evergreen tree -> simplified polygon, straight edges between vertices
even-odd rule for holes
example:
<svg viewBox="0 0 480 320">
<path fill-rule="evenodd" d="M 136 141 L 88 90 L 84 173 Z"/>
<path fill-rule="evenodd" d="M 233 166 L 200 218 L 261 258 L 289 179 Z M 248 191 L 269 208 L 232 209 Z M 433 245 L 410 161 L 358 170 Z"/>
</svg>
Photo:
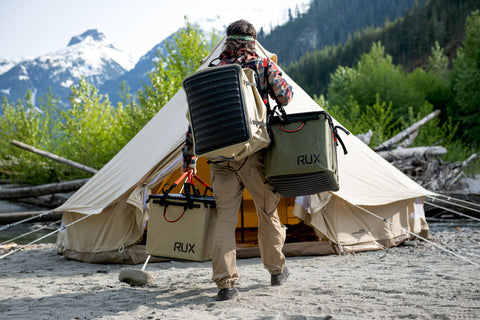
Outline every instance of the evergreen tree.
<svg viewBox="0 0 480 320">
<path fill-rule="evenodd" d="M 461 128 L 464 133 L 464 138 L 478 147 L 480 144 L 480 53 L 480 14 L 478 10 L 470 15 L 467 19 L 466 32 L 465 40 L 463 42 L 464 47 L 459 49 L 457 53 L 457 58 L 454 62 L 453 67 L 453 76 L 452 83 L 453 91 L 456 107 L 450 110 L 453 118 L 461 123 Z"/>
</svg>

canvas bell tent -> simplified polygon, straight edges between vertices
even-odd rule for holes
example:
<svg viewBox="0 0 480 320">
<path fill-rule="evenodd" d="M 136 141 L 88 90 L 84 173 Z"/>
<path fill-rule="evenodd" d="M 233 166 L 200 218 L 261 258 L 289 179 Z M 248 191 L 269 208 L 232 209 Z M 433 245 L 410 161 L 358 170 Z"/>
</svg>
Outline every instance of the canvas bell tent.
<svg viewBox="0 0 480 320">
<path fill-rule="evenodd" d="M 54 211 L 63 213 L 63 224 L 67 227 L 59 234 L 57 242 L 59 251 L 69 258 L 83 261 L 104 263 L 108 262 L 141 263 L 146 259 L 145 247 L 139 244 L 143 238 L 151 204 L 146 201 L 150 193 L 160 193 L 166 183 L 171 183 L 179 176 L 182 159 L 181 149 L 188 124 L 186 116 L 187 104 L 185 93 L 182 88 L 122 150 L 69 199 Z M 411 236 L 404 229 L 426 236 L 428 228 L 423 212 L 423 198 L 432 194 L 410 179 L 378 155 L 353 135 L 346 136 L 340 133 L 349 153 L 345 155 L 338 149 L 338 165 L 340 190 L 336 192 L 325 192 L 317 195 L 293 198 L 282 198 L 278 208 L 282 223 L 293 226 L 301 222 L 312 227 L 317 237 L 316 241 L 286 243 L 285 250 L 287 255 L 327 254 L 349 251 L 378 250 L 399 244 Z M 294 96 L 292 101 L 286 108 L 286 113 L 295 113 L 320 110 L 319 106 L 285 73 L 284 78 L 293 86 Z M 238 224 L 247 228 L 256 226 L 255 208 L 249 195 L 246 191 Z M 205 159 L 200 158 L 198 166 L 199 176 L 210 184 L 210 171 Z M 207 67 L 210 61 L 219 56 L 225 40 L 223 39 L 201 65 L 200 69 Z M 257 52 L 276 61 L 276 56 L 269 53 L 257 42 Z M 240 256 L 258 254 L 253 248 L 238 251 Z M 388 223 L 368 213 L 364 209 L 392 222 Z M 179 189 L 171 191 L 179 193 Z"/>
</svg>

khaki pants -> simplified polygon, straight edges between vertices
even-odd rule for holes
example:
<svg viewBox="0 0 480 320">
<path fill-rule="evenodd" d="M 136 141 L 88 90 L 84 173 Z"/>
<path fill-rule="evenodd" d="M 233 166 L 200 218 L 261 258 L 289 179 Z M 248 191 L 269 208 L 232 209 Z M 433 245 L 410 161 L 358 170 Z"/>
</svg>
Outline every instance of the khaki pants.
<svg viewBox="0 0 480 320">
<path fill-rule="evenodd" d="M 279 195 L 273 192 L 273 188 L 266 180 L 264 174 L 264 153 L 260 151 L 250 156 L 245 160 L 220 162 L 211 164 L 211 179 L 216 203 L 217 213 L 216 224 L 213 236 L 212 254 L 213 280 L 220 289 L 233 287 L 238 277 L 236 265 L 236 250 L 235 231 L 244 188 L 246 187 L 254 201 L 258 217 L 258 240 L 261 257 L 265 268 L 272 274 L 278 274 L 282 272 L 285 265 L 285 257 L 282 251 L 286 235 L 286 227 L 282 225 L 278 216 L 277 205 L 280 199 Z"/>
</svg>

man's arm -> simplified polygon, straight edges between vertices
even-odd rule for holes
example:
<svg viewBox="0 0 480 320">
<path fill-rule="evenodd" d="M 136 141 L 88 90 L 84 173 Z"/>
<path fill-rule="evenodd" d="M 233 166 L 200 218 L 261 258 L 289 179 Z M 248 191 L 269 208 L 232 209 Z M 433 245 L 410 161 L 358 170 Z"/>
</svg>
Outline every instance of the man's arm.
<svg viewBox="0 0 480 320">
<path fill-rule="evenodd" d="M 269 60 L 268 63 L 267 74 L 267 78 L 270 86 L 273 92 L 269 91 L 272 98 L 277 100 L 280 104 L 284 106 L 288 104 L 291 100 L 293 96 L 292 88 L 286 81 L 282 76 L 282 73 L 278 67 L 273 61 Z"/>
</svg>

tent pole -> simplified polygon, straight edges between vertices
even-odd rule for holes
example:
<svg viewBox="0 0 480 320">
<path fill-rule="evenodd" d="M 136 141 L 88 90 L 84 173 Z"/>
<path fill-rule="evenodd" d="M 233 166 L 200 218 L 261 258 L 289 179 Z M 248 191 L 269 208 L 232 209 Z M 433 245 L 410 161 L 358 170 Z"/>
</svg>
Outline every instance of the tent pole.
<svg viewBox="0 0 480 320">
<path fill-rule="evenodd" d="M 244 227 L 244 210 L 243 201 L 243 197 L 242 195 L 241 208 L 241 243 L 243 243 L 245 242 Z"/>
</svg>

